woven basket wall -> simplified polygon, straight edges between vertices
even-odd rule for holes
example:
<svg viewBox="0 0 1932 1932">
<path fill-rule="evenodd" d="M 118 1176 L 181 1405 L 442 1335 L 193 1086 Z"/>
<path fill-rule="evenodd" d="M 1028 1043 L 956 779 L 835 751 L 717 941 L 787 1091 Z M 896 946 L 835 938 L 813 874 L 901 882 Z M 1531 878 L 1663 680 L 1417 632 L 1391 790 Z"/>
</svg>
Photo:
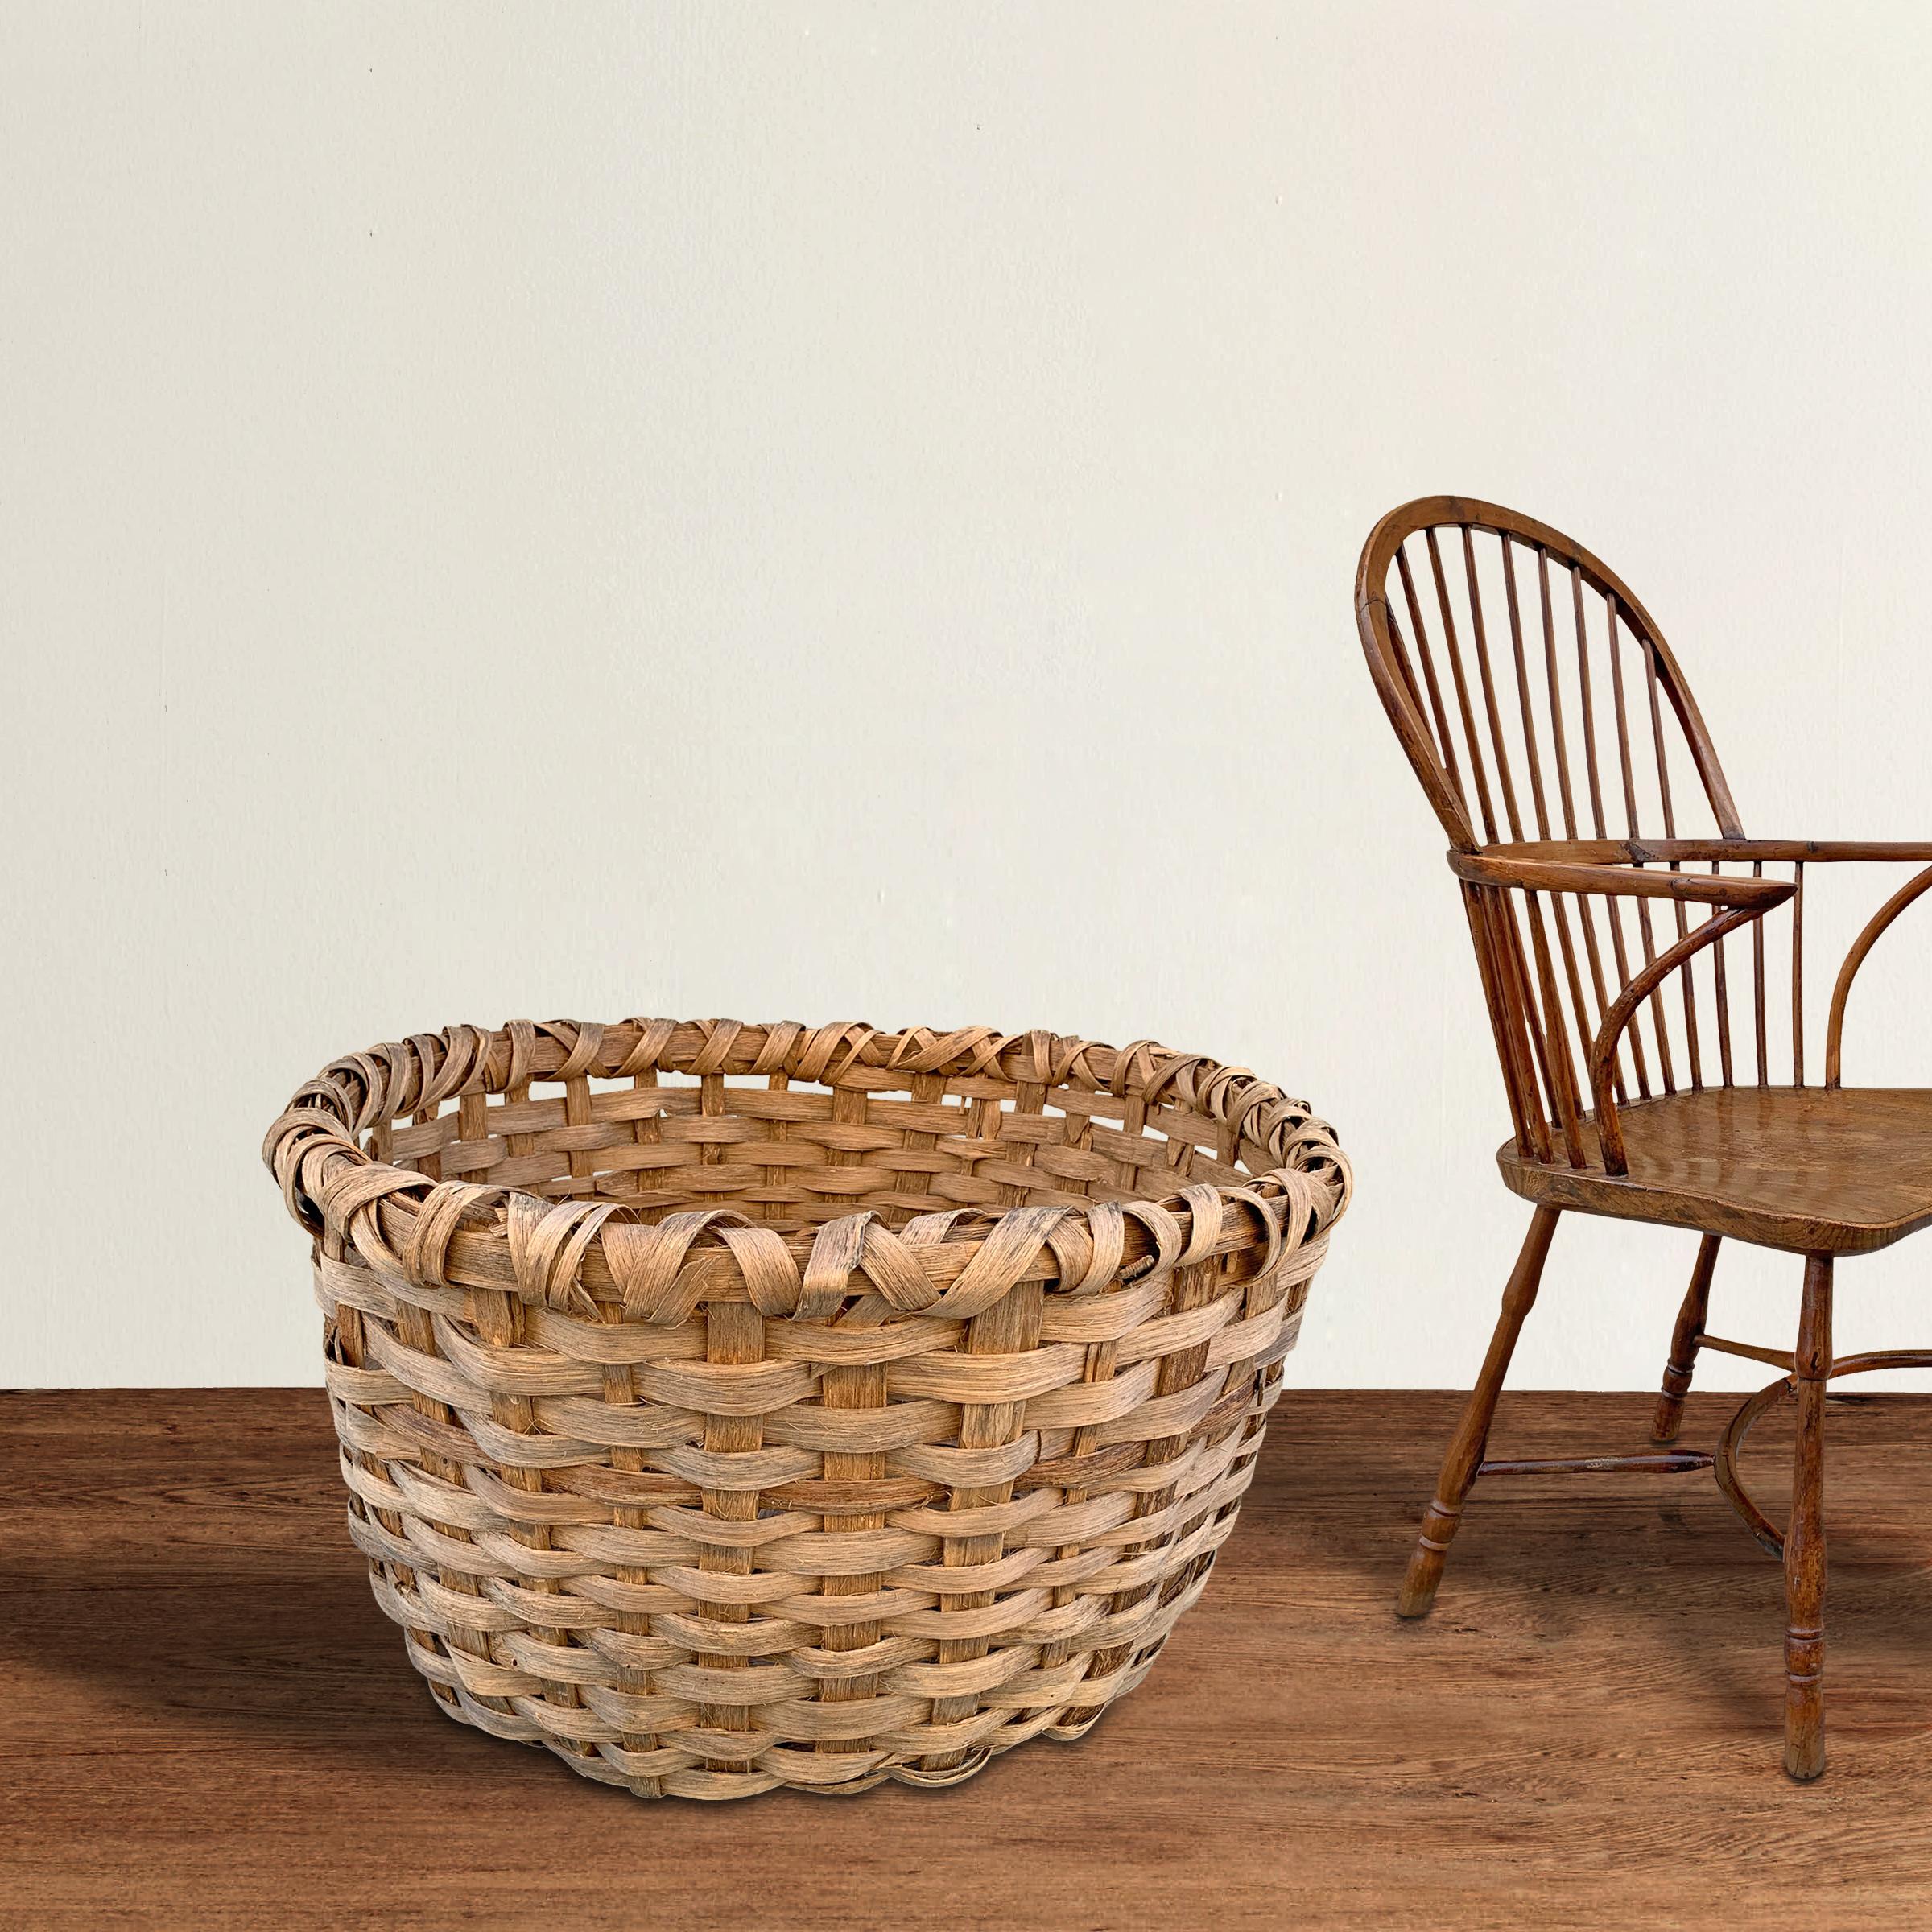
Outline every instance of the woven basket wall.
<svg viewBox="0 0 1932 1932">
<path fill-rule="evenodd" d="M 1053 1034 L 638 1021 L 452 1028 L 340 1059 L 296 1093 L 264 1151 L 312 1246 L 352 1534 L 412 1662 L 449 1715 L 645 1796 L 742 1797 L 779 1785 L 851 1793 L 881 1780 L 947 1785 L 1032 1736 L 1074 1738 L 1144 1676 L 1232 1529 L 1314 1273 L 1349 1192 L 1348 1167 L 1324 1123 L 1247 1072 L 1142 1042 L 1121 1050 Z"/>
</svg>

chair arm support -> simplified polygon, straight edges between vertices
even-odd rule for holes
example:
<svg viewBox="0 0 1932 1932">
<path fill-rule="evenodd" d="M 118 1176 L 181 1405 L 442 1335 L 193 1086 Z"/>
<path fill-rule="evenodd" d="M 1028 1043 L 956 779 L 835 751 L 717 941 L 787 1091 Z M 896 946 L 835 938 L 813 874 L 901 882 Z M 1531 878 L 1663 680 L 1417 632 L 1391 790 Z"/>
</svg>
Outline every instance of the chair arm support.
<svg viewBox="0 0 1932 1932">
<path fill-rule="evenodd" d="M 1928 866 L 1893 894 L 1872 918 L 1849 949 L 1838 975 L 1831 1002 L 1826 1044 L 1826 1085 L 1828 1089 L 1839 1087 L 1843 1022 L 1848 996 L 1855 976 L 1878 939 L 1905 909 L 1932 888 L 1932 865 Z"/>
<path fill-rule="evenodd" d="M 1723 906 L 1749 907 L 1766 912 L 1794 895 L 1795 886 L 1785 881 L 1645 870 L 1628 861 L 1520 857 L 1494 848 L 1484 853 L 1469 853 L 1452 850 L 1447 856 L 1451 871 L 1470 883 L 1563 893 L 1660 898 Z"/>
<path fill-rule="evenodd" d="M 1621 1176 L 1628 1173 L 1628 1159 L 1612 1086 L 1616 1049 L 1643 1001 L 1697 952 L 1744 925 L 1763 917 L 1771 906 L 1746 903 L 1718 910 L 1635 975 L 1607 1011 L 1590 1050 L 1589 1069 L 1597 1121 L 1600 1147 L 1606 1174 Z"/>
</svg>

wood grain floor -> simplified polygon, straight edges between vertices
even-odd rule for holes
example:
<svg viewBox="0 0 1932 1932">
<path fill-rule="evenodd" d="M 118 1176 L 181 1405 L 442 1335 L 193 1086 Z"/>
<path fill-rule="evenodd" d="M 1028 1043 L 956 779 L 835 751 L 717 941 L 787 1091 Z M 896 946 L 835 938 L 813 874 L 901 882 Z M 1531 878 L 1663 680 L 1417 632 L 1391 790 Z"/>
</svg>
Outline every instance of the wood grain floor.
<svg viewBox="0 0 1932 1932">
<path fill-rule="evenodd" d="M 1480 1487 L 1432 1620 L 1399 1624 L 1391 1600 L 1456 1397 L 1408 1393 L 1290 1393 L 1278 1410 L 1260 1480 L 1208 1592 L 1146 1684 L 1077 1746 L 1034 1743 L 952 1793 L 886 1788 L 848 1803 L 781 1794 L 727 1808 L 640 1802 L 578 1781 L 550 1758 L 458 1728 L 436 1715 L 374 1604 L 343 1530 L 330 1428 L 319 1393 L 254 1391 L 0 1396 L 0 1923 L 31 1926 L 1916 1926 L 1932 1922 L 1932 1399 L 1831 1402 L 1831 1772 L 1818 1787 L 1795 1789 L 1780 1773 L 1780 1579 L 1702 1477 L 1537 1479 Z M 1494 1448 L 1501 1454 L 1641 1445 L 1650 1396 L 1505 1397 Z M 1785 1443 L 1773 1418 L 1754 1439 L 1747 1477 L 1780 1516 Z M 1693 1397 L 1685 1441 L 1707 1443 L 1732 1402 Z"/>
</svg>

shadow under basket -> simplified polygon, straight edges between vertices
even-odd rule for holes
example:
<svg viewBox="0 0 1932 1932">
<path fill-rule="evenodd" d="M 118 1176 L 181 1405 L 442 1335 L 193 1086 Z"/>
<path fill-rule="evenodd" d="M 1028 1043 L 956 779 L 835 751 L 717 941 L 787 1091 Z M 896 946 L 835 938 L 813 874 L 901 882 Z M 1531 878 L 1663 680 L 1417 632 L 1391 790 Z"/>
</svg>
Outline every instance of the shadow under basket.
<svg viewBox="0 0 1932 1932">
<path fill-rule="evenodd" d="M 646 1796 L 737 1798 L 778 1786 L 849 1794 L 883 1781 L 949 1785 L 1029 1737 L 1076 1738 L 1146 1674 L 1232 1528 L 1313 1276 L 1349 1193 L 1348 1167 L 1326 1124 L 1247 1071 L 1143 1042 L 1121 1049 L 1053 1034 L 634 1020 L 450 1028 L 339 1059 L 296 1093 L 264 1152 L 312 1245 L 352 1537 L 368 1558 L 374 1593 L 444 1710 L 497 1736 L 547 1747 L 579 1773 Z"/>
</svg>

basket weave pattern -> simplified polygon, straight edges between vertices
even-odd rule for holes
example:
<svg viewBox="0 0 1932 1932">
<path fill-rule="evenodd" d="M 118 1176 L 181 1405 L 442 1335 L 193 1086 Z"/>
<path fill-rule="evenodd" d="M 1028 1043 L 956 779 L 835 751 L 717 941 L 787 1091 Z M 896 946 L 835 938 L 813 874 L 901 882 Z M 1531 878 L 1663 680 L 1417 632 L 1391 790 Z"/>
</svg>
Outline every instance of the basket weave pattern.
<svg viewBox="0 0 1932 1932">
<path fill-rule="evenodd" d="M 1075 1737 L 1143 1677 L 1228 1535 L 1349 1172 L 1329 1128 L 1245 1071 L 1141 1042 L 1122 1050 L 1055 1034 L 636 1021 L 451 1028 L 340 1059 L 298 1092 L 264 1147 L 291 1211 L 310 1232 L 352 1534 L 411 1660 L 448 1714 L 500 1736 L 546 1746 L 580 1773 L 645 1794 L 733 1798 L 780 1785 L 850 1793 L 881 1781 L 951 1784 L 1030 1736 Z"/>
</svg>

